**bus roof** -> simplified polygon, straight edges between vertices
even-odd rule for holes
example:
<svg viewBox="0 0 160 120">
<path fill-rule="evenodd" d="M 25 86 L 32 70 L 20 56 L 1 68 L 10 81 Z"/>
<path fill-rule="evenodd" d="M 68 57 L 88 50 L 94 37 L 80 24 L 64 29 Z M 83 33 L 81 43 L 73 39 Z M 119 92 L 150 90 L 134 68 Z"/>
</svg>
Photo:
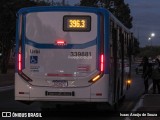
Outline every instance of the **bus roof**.
<svg viewBox="0 0 160 120">
<path fill-rule="evenodd" d="M 55 10 L 60 11 L 74 11 L 89 12 L 95 13 L 100 12 L 104 12 L 110 16 L 118 25 L 122 27 L 129 33 L 130 33 L 130 30 L 121 23 L 109 10 L 101 7 L 101 8 L 90 7 L 78 6 L 38 6 L 34 7 L 29 7 L 21 8 L 18 12 L 18 14 L 24 14 L 32 12 L 40 12 L 51 11 Z"/>
<path fill-rule="evenodd" d="M 35 7 L 29 7 L 21 8 L 18 12 L 18 14 L 26 13 L 31 12 L 43 11 L 42 12 L 55 10 L 60 11 L 74 11 L 72 10 L 77 11 L 82 11 L 83 12 L 84 11 L 89 12 L 93 12 L 97 13 L 99 11 L 105 11 L 103 10 L 108 11 L 107 9 L 101 8 L 90 7 L 76 6 L 37 6 Z"/>
</svg>

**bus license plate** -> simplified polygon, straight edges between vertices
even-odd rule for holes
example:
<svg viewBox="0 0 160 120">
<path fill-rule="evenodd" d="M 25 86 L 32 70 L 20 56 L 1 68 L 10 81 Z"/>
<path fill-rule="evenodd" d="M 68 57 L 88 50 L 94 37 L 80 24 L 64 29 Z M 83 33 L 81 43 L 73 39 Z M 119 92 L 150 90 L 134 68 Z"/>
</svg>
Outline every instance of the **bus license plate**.
<svg viewBox="0 0 160 120">
<path fill-rule="evenodd" d="M 53 80 L 52 82 L 52 86 L 55 87 L 67 87 L 68 86 L 68 82 L 65 80 Z"/>
</svg>

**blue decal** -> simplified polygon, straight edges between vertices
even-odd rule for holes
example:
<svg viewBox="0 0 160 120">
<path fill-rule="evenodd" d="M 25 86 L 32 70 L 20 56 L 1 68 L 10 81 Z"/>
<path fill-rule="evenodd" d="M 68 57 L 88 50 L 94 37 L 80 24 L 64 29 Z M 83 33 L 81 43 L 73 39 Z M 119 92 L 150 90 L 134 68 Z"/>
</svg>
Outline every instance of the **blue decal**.
<svg viewBox="0 0 160 120">
<path fill-rule="evenodd" d="M 38 56 L 30 56 L 30 64 L 37 64 L 38 62 Z"/>
<path fill-rule="evenodd" d="M 30 45 L 36 48 L 43 49 L 83 49 L 93 46 L 97 44 L 97 38 L 91 41 L 81 44 L 69 44 L 65 46 L 58 46 L 53 44 L 49 44 L 39 43 L 33 41 L 26 38 L 26 44 Z"/>
</svg>

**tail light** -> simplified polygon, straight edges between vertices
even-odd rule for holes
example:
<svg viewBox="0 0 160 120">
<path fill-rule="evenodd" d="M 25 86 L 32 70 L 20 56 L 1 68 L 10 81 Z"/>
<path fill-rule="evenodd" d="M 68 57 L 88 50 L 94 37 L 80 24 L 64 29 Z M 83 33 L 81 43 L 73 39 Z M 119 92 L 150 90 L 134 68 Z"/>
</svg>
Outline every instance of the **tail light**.
<svg viewBox="0 0 160 120">
<path fill-rule="evenodd" d="M 99 73 L 99 74 L 90 80 L 89 82 L 93 83 L 100 79 L 101 78 L 103 74 L 101 73 Z"/>
<path fill-rule="evenodd" d="M 103 72 L 104 70 L 104 56 L 105 55 L 101 54 L 100 65 L 100 71 Z"/>
<path fill-rule="evenodd" d="M 100 75 L 98 75 L 92 79 L 92 83 L 93 82 L 97 81 L 100 77 Z"/>
<path fill-rule="evenodd" d="M 89 82 L 93 83 L 100 79 L 103 75 L 104 69 L 104 54 L 101 54 L 100 57 L 100 73 L 90 80 Z"/>
<path fill-rule="evenodd" d="M 57 40 L 55 41 L 55 45 L 59 46 L 63 46 L 67 45 L 66 41 L 62 39 Z"/>
<path fill-rule="evenodd" d="M 100 32 L 100 37 L 101 35 L 100 40 L 100 47 L 99 45 L 100 49 L 99 48 L 100 52 L 99 50 L 100 55 L 99 53 L 100 57 L 99 55 L 100 59 L 99 57 L 99 63 L 97 64 L 99 64 L 98 68 L 100 72 L 90 80 L 88 82 L 94 83 L 95 82 L 99 80 L 101 80 L 99 79 L 103 76 L 104 72 L 104 64 L 105 60 L 104 57 L 105 59 L 104 52 L 104 16 L 101 16 L 100 19 L 100 27 L 101 25 L 100 29 L 101 27 Z"/>
<path fill-rule="evenodd" d="M 33 81 L 22 72 L 22 56 L 21 52 L 19 52 L 18 57 L 18 72 L 21 77 L 25 80 L 29 82 Z"/>
<path fill-rule="evenodd" d="M 23 60 L 22 57 L 23 59 L 22 54 L 22 16 L 20 16 L 20 20 L 19 31 L 18 30 L 19 34 L 19 37 L 18 35 L 19 39 L 18 50 L 18 54 L 17 58 L 18 56 L 17 60 L 18 59 L 17 61 L 18 63 L 17 62 L 18 66 L 17 64 L 18 73 L 23 79 L 29 82 L 32 81 L 30 78 L 25 75 L 22 71 L 22 64 Z"/>
<path fill-rule="evenodd" d="M 21 72 L 22 70 L 22 54 L 20 52 L 18 55 L 18 71 Z"/>
</svg>

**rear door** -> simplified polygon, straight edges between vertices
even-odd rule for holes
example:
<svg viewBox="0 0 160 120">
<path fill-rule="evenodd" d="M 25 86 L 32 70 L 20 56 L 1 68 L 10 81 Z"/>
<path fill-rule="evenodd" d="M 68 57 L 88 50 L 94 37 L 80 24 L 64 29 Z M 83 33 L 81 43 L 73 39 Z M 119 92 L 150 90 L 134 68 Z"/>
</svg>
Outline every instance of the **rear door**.
<svg viewBox="0 0 160 120">
<path fill-rule="evenodd" d="M 74 87 L 89 86 L 89 80 L 98 73 L 97 67 L 98 67 L 97 60 L 98 62 L 97 43 L 97 38 L 98 20 L 97 15 L 93 13 L 79 12 L 55 12 L 35 12 L 26 14 L 25 21 L 25 69 L 23 69 L 23 73 L 27 75 L 31 79 L 33 80 L 31 84 L 39 86 L 67 87 Z"/>
</svg>

